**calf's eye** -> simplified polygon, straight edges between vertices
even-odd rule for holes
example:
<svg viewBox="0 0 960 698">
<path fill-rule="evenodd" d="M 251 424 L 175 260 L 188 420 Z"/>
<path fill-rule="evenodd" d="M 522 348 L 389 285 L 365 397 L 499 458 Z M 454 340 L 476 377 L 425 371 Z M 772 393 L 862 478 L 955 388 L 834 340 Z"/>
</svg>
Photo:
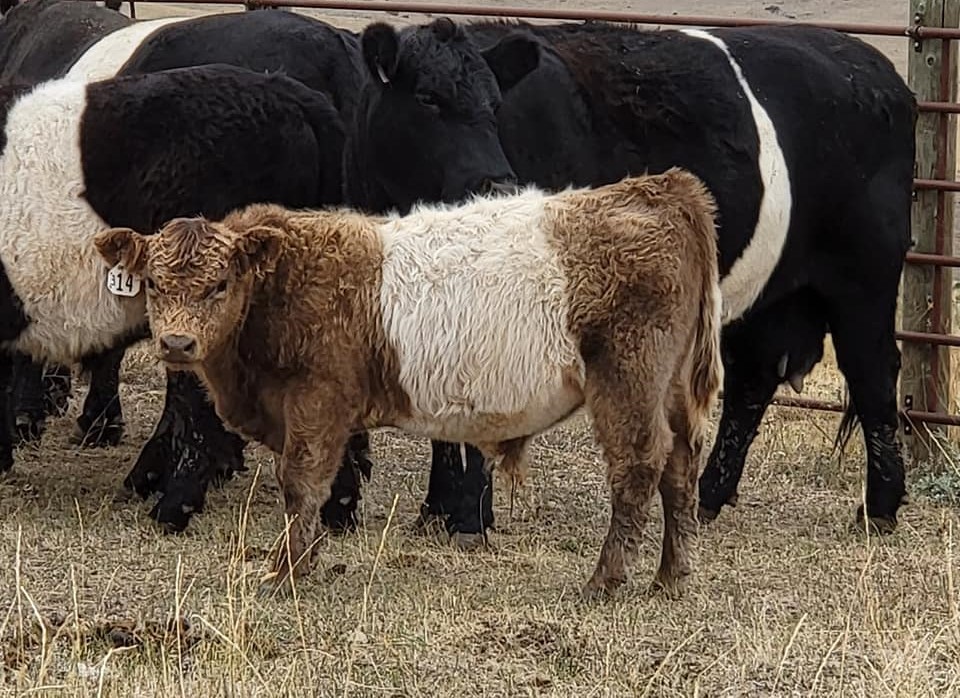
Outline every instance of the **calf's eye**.
<svg viewBox="0 0 960 698">
<path fill-rule="evenodd" d="M 228 282 L 225 278 L 214 288 L 210 295 L 213 296 L 217 296 L 221 295 L 225 293 L 227 289 Z"/>
<path fill-rule="evenodd" d="M 145 283 L 146 287 L 148 291 L 155 291 L 156 287 L 155 283 L 152 278 L 146 276 Z"/>
</svg>

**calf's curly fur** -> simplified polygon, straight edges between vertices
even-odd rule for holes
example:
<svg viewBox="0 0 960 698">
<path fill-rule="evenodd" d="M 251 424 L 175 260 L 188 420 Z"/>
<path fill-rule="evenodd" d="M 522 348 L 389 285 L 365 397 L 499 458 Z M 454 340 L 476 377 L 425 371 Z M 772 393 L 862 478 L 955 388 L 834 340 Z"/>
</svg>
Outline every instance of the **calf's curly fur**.
<svg viewBox="0 0 960 698">
<path fill-rule="evenodd" d="M 173 220 L 154 237 L 119 228 L 100 234 L 96 245 L 108 264 L 120 263 L 146 278 L 148 310 L 159 356 L 170 365 L 196 371 L 210 390 L 218 413 L 227 424 L 281 454 L 276 472 L 292 523 L 275 561 L 272 585 L 282 584 L 311 548 L 343 448 L 352 431 L 390 425 L 436 439 L 477 443 L 488 457 L 504 456 L 513 465 L 522 460 L 526 441 L 586 404 L 608 463 L 612 503 L 610 528 L 586 592 L 607 594 L 626 581 L 652 496 L 659 487 L 666 515 L 658 583 L 676 590 L 691 571 L 690 548 L 696 525 L 696 478 L 704 450 L 704 430 L 721 381 L 719 346 L 720 312 L 713 199 L 700 180 L 683 170 L 630 178 L 596 189 L 571 190 L 549 195 L 533 187 L 513 196 L 478 198 L 459 206 L 422 206 L 405 216 L 369 217 L 348 211 L 293 211 L 270 205 L 249 206 L 215 223 L 201 218 Z"/>
</svg>

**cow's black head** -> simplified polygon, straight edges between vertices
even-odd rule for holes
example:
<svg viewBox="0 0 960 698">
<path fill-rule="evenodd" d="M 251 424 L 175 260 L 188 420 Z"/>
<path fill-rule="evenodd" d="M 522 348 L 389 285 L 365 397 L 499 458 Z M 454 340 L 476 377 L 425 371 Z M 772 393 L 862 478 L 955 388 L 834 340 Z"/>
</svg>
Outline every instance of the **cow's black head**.
<svg viewBox="0 0 960 698">
<path fill-rule="evenodd" d="M 388 24 L 373 23 L 363 33 L 361 41 L 368 77 L 362 93 L 347 159 L 347 196 L 352 205 L 377 210 L 387 208 L 407 209 L 418 200 L 455 202 L 470 193 L 481 192 L 498 183 L 513 181 L 514 174 L 499 142 L 495 115 L 501 101 L 501 90 L 507 90 L 538 65 L 539 51 L 537 43 L 522 34 L 509 35 L 487 49 L 480 50 L 455 23 L 445 17 L 427 25 L 404 28 L 399 34 Z"/>
</svg>

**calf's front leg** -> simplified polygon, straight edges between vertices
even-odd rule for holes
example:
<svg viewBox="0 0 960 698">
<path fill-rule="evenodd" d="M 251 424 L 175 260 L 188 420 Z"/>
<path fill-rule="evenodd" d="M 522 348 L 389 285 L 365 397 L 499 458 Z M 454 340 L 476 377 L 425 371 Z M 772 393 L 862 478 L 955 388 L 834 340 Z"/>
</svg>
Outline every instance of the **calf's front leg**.
<svg viewBox="0 0 960 698">
<path fill-rule="evenodd" d="M 291 576 L 300 577 L 310 570 L 313 545 L 320 535 L 322 519 L 321 511 L 330 494 L 350 433 L 350 420 L 317 421 L 316 404 L 334 404 L 332 399 L 318 399 L 314 393 L 309 400 L 299 401 L 285 409 L 286 432 L 283 451 L 276 473 L 284 499 L 287 524 L 275 553 L 273 567 L 261 586 L 260 594 L 290 591 Z"/>
</svg>

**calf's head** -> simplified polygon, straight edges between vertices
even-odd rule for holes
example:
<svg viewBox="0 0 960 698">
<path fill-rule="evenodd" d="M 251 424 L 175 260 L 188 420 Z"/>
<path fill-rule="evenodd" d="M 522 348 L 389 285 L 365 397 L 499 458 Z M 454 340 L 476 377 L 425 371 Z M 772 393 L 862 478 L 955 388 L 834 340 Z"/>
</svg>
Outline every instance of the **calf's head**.
<svg viewBox="0 0 960 698">
<path fill-rule="evenodd" d="M 199 218 L 180 218 L 169 221 L 157 235 L 144 235 L 128 228 L 109 229 L 98 234 L 94 244 L 109 265 L 122 264 L 126 270 L 141 277 L 146 288 L 148 315 L 158 355 L 170 368 L 189 369 L 217 355 L 241 326 L 247 312 L 256 278 L 270 271 L 275 265 L 281 248 L 279 231 L 266 227 L 254 227 L 240 234 L 222 225 Z"/>
<path fill-rule="evenodd" d="M 419 200 L 455 202 L 472 193 L 485 192 L 511 183 L 516 178 L 498 139 L 496 116 L 504 92 L 539 65 L 539 45 L 523 33 L 510 34 L 482 51 L 461 27 L 445 17 L 423 26 L 406 27 L 400 33 L 385 23 L 373 23 L 362 34 L 361 42 L 368 78 L 362 90 L 361 105 L 356 114 L 357 123 L 348 146 L 348 197 L 353 205 L 366 208 L 396 207 L 405 211 Z M 376 196 L 368 193 L 374 186 L 378 191 Z M 356 194 L 366 187 L 368 195 Z"/>
</svg>

